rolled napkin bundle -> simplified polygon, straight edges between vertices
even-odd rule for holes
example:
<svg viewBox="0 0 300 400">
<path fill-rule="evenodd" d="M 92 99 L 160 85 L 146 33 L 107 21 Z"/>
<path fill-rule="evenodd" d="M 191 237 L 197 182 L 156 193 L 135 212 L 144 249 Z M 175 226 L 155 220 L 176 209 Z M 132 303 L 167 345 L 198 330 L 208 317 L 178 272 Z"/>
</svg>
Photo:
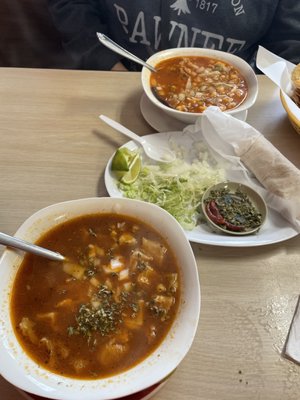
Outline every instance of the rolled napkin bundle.
<svg viewBox="0 0 300 400">
<path fill-rule="evenodd" d="M 194 129 L 202 132 L 203 137 L 207 144 L 220 162 L 222 162 L 227 172 L 228 179 L 242 182 L 251 186 L 263 196 L 267 204 L 286 218 L 295 229 L 300 233 L 300 170 L 278 151 L 263 135 L 250 125 L 222 112 L 216 107 L 210 107 L 203 113 L 203 117 L 196 122 Z"/>
</svg>

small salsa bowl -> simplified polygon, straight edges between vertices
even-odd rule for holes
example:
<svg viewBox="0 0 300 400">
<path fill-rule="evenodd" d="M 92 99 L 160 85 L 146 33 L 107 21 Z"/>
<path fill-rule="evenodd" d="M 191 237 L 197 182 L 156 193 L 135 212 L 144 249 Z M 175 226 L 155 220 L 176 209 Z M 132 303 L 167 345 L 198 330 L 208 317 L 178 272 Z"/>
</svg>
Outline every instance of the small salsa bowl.
<svg viewBox="0 0 300 400">
<path fill-rule="evenodd" d="M 237 236 L 241 236 L 253 234 L 259 231 L 259 230 L 264 223 L 267 217 L 267 207 L 265 202 L 261 196 L 252 188 L 243 184 L 236 182 L 222 182 L 208 188 L 203 195 L 202 202 L 202 212 L 207 222 L 216 233 L 228 234 Z M 247 223 L 241 217 L 236 219 L 237 223 L 227 220 L 224 212 L 220 213 L 220 207 L 218 204 L 218 197 L 221 198 L 224 203 L 224 197 L 219 195 L 221 191 L 226 191 L 225 203 L 229 204 L 235 197 L 240 203 L 241 195 L 244 201 L 249 201 L 249 207 L 246 208 L 252 207 L 254 215 L 260 214 L 256 217 L 252 217 L 255 222 L 254 226 L 247 227 L 243 229 L 243 224 Z"/>
<path fill-rule="evenodd" d="M 176 48 L 164 50 L 154 54 L 147 61 L 147 63 L 155 67 L 161 62 L 176 57 L 188 57 L 190 56 L 211 58 L 219 60 L 231 65 L 236 68 L 245 79 L 248 89 L 247 95 L 240 105 L 225 112 L 237 117 L 248 110 L 255 103 L 258 92 L 258 83 L 257 78 L 253 70 L 249 64 L 241 58 L 230 53 L 220 51 L 211 49 L 199 48 L 190 48 Z M 141 75 L 142 86 L 147 97 L 151 102 L 163 112 L 176 119 L 191 124 L 195 122 L 202 114 L 202 112 L 194 112 L 180 111 L 165 104 L 156 97 L 151 89 L 150 78 L 153 73 L 147 68 L 143 67 Z"/>
<path fill-rule="evenodd" d="M 161 208 L 152 204 L 135 200 L 111 198 L 87 198 L 60 203 L 52 205 L 37 212 L 27 219 L 16 232 L 16 236 L 33 243 L 51 229 L 71 219 L 85 215 L 107 213 L 119 214 L 135 218 L 151 226 L 161 234 L 173 251 L 179 266 L 181 278 L 181 296 L 175 320 L 165 338 L 154 351 L 138 364 L 122 373 L 101 379 L 78 379 L 61 376 L 43 368 L 31 359 L 20 345 L 14 332 L 10 310 L 10 302 L 12 289 L 18 269 L 24 258 L 22 254 L 12 249 L 5 249 L 0 261 L 0 360 L 0 373 L 8 381 L 25 392 L 51 399 L 64 400 L 101 400 L 118 398 L 130 395 L 151 387 L 165 380 L 174 371 L 191 347 L 197 328 L 200 311 L 200 289 L 196 262 L 190 245 L 182 228 L 172 216 Z"/>
</svg>

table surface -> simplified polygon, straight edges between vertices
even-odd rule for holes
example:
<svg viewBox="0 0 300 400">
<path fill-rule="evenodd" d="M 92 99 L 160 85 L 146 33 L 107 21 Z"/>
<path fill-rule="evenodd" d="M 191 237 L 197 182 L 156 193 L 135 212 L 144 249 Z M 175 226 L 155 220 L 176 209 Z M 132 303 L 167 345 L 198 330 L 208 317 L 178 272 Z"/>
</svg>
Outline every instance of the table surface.
<svg viewBox="0 0 300 400">
<path fill-rule="evenodd" d="M 128 140 L 98 119 L 98 114 L 105 114 L 141 134 L 154 133 L 153 129 L 144 120 L 139 107 L 142 91 L 139 73 L 24 69 L 11 69 L 1 68 L 0 73 L 0 163 L 1 179 L 0 202 L 0 231 L 13 234 L 24 220 L 37 210 L 53 203 L 78 198 L 98 196 L 107 196 L 103 176 L 105 166 L 115 149 Z M 229 248 L 192 244 L 199 271 L 202 297 L 200 321 L 196 337 L 191 350 L 162 390 L 155 395 L 156 400 L 196 399 L 204 400 L 283 399 L 298 399 L 300 388 L 300 367 L 285 358 L 281 355 L 300 290 L 300 235 L 281 243 L 251 248 Z M 256 104 L 249 111 L 248 122 L 263 133 L 283 154 L 299 167 L 300 138 L 290 125 L 279 99 L 279 91 L 267 77 L 259 76 L 259 95 Z M 21 400 L 22 396 L 0 376 L 0 398 L 4 400 Z"/>
</svg>

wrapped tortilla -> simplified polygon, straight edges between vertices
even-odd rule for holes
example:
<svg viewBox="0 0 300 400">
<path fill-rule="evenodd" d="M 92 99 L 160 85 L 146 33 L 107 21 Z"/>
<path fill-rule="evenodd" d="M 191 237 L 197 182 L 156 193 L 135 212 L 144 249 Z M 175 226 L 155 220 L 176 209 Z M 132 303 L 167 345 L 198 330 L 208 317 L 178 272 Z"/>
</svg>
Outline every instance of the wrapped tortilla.
<svg viewBox="0 0 300 400">
<path fill-rule="evenodd" d="M 300 89 L 300 64 L 299 64 L 297 65 L 296 65 L 292 72 L 291 77 L 292 82 L 295 87 L 295 88 Z"/>
<path fill-rule="evenodd" d="M 237 146 L 236 153 L 246 166 L 255 176 L 262 185 L 269 191 L 285 199 L 293 201 L 300 199 L 300 171 L 269 142 L 261 133 L 254 142 L 250 146 L 247 151 L 240 153 Z"/>
<path fill-rule="evenodd" d="M 279 87 L 281 91 L 281 95 L 289 110 L 293 117 L 295 117 L 298 121 L 300 118 L 300 64 L 296 65 L 278 56 L 261 46 L 259 46 L 256 59 L 256 67 L 259 69 Z"/>
<path fill-rule="evenodd" d="M 291 76 L 291 80 L 294 87 L 294 92 L 293 90 L 292 98 L 296 104 L 300 107 L 300 64 L 298 64 L 293 70 Z"/>
<path fill-rule="evenodd" d="M 217 158 L 223 162 L 227 172 L 228 179 L 235 179 L 252 186 L 262 195 L 269 206 L 280 213 L 300 232 L 300 170 L 278 151 L 263 135 L 250 125 L 222 112 L 216 107 L 209 107 L 203 114 L 202 119 L 197 121 L 196 127 L 201 128 L 203 136 L 208 145 L 215 154 Z"/>
</svg>

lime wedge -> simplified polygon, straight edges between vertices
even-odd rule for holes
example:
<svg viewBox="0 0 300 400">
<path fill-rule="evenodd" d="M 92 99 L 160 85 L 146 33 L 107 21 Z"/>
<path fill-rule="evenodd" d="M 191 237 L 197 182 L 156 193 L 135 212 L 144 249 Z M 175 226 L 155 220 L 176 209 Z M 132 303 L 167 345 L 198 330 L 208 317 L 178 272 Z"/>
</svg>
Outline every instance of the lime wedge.
<svg viewBox="0 0 300 400">
<path fill-rule="evenodd" d="M 129 171 L 129 168 L 137 154 L 137 151 L 132 151 L 128 149 L 125 147 L 117 149 L 117 150 L 114 155 L 111 166 L 112 171 L 120 171 L 125 172 Z"/>
<path fill-rule="evenodd" d="M 131 184 L 134 182 L 135 182 L 139 175 L 141 168 L 141 159 L 139 155 L 137 154 L 131 164 L 130 163 L 129 171 L 124 174 L 121 178 L 120 181 L 125 184 Z"/>
</svg>

